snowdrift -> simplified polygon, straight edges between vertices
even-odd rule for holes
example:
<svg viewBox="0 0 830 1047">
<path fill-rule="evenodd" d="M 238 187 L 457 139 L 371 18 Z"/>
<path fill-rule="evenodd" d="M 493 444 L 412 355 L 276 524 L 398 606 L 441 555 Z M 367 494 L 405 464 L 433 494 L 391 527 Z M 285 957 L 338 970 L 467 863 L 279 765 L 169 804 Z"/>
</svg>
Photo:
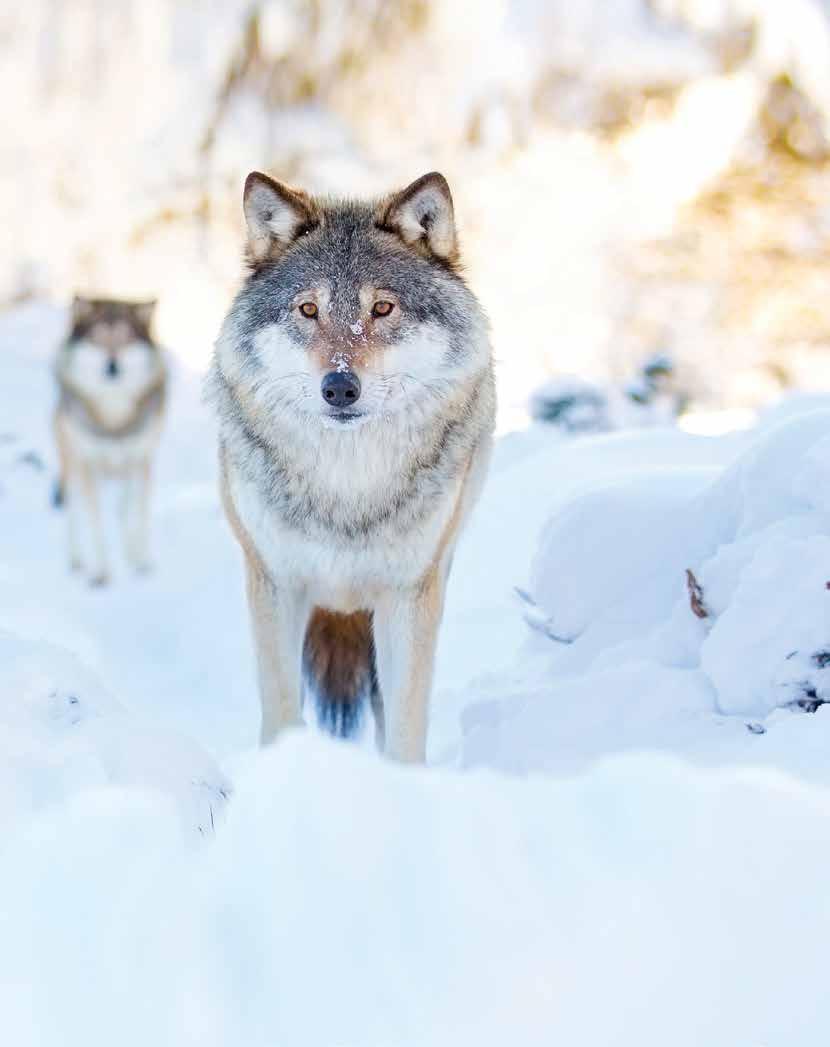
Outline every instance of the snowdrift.
<svg viewBox="0 0 830 1047">
<path fill-rule="evenodd" d="M 24 823 L 31 815 L 78 793 L 103 786 L 125 786 L 155 790 L 169 798 L 184 828 L 204 834 L 211 833 L 229 792 L 229 784 L 212 760 L 190 741 L 127 712 L 69 651 L 0 631 L 0 825 L 6 834 L 17 819 Z"/>
<path fill-rule="evenodd" d="M 0 912 L 0 1000 L 8 1042 L 20 1047 L 195 1045 L 400 1047 L 503 1043 L 717 1047 L 826 1044 L 825 967 L 830 911 L 823 903 L 830 823 L 829 795 L 773 774 L 706 773 L 650 757 L 605 763 L 577 780 L 511 782 L 499 776 L 395 768 L 356 750 L 305 734 L 283 740 L 242 776 L 225 825 L 209 848 L 189 849 L 176 829 L 170 802 L 140 794 L 90 792 L 74 800 L 62 815 L 43 814 L 23 833 L 0 870 L 1 896 L 15 901 Z"/>
<path fill-rule="evenodd" d="M 678 748 L 707 762 L 783 760 L 783 766 L 804 771 L 805 751 L 785 757 L 776 746 L 811 730 L 815 744 L 826 745 L 829 716 L 817 716 L 809 726 L 792 722 L 792 713 L 820 710 L 830 691 L 830 410 L 781 411 L 745 441 L 746 447 L 723 469 L 704 464 L 635 466 L 564 501 L 544 525 L 531 572 L 532 622 L 541 637 L 526 651 L 525 685 L 497 676 L 483 681 L 483 690 L 515 696 L 482 702 L 465 711 L 464 761 L 527 770 L 528 753 L 533 767 L 579 766 L 582 755 L 629 748 Z M 776 739 L 746 750 L 746 731 L 759 736 L 775 728 Z"/>
</svg>

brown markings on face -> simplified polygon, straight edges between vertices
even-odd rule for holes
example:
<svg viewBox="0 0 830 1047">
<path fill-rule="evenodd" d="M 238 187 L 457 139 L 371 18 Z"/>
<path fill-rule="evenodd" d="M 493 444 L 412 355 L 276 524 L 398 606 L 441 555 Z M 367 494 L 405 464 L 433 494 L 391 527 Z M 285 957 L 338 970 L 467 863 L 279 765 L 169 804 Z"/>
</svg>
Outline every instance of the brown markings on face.
<svg viewBox="0 0 830 1047">
<path fill-rule="evenodd" d="M 328 287 L 322 286 L 306 290 L 295 297 L 292 311 L 299 330 L 307 335 L 309 356 L 321 375 L 333 370 L 350 371 L 381 371 L 383 353 L 393 339 L 401 323 L 401 311 L 399 298 L 393 291 L 365 283 L 359 290 L 358 297 L 348 315 L 342 315 L 334 305 Z"/>
<path fill-rule="evenodd" d="M 107 351 L 112 352 L 122 349 L 135 340 L 135 335 L 131 327 L 126 321 L 120 320 L 113 322 L 107 322 L 101 321 L 93 324 L 87 333 L 86 338 L 89 342 Z"/>
</svg>

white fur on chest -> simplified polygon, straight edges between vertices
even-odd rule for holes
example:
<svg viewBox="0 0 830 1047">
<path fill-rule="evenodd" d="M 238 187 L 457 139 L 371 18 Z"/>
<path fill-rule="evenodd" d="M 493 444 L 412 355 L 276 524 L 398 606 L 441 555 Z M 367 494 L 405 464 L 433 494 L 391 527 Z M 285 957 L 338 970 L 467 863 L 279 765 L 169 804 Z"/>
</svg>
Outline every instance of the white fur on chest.
<svg viewBox="0 0 830 1047">
<path fill-rule="evenodd" d="M 453 483 L 430 515 L 416 527 L 399 532 L 392 526 L 380 536 L 346 538 L 333 534 L 330 538 L 310 536 L 285 524 L 263 496 L 256 484 L 242 477 L 231 468 L 228 475 L 229 493 L 242 523 L 275 584 L 306 590 L 313 604 L 345 613 L 366 607 L 374 594 L 392 587 L 404 589 L 416 585 L 430 568 L 452 515 L 457 495 L 457 484 Z"/>
<path fill-rule="evenodd" d="M 105 471 L 118 472 L 146 461 L 154 451 L 160 437 L 161 421 L 160 417 L 153 417 L 141 429 L 128 435 L 111 437 L 93 432 L 78 419 L 69 417 L 64 424 L 66 434 L 70 442 L 73 453 L 91 467 Z"/>
<path fill-rule="evenodd" d="M 67 376 L 89 401 L 95 405 L 96 413 L 104 425 L 116 429 L 126 424 L 135 410 L 138 402 L 156 376 L 158 364 L 144 343 L 132 343 L 118 350 L 117 356 L 118 376 L 107 375 L 106 366 L 111 354 L 81 339 L 65 352 Z"/>
</svg>

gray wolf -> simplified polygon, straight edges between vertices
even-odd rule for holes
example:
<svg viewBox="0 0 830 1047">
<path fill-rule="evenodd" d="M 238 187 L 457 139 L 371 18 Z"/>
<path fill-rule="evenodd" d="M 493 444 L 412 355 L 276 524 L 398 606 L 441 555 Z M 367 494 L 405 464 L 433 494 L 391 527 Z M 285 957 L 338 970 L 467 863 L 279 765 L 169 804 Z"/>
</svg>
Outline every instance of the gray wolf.
<svg viewBox="0 0 830 1047">
<path fill-rule="evenodd" d="M 462 275 L 451 193 L 441 174 L 428 173 L 400 192 L 372 201 L 313 197 L 254 171 L 246 181 L 244 196 L 249 271 L 218 336 L 207 389 L 220 417 L 221 490 L 228 519 L 243 551 L 262 706 L 262 742 L 268 742 L 285 726 L 301 722 L 303 685 L 316 697 L 323 723 L 340 736 L 352 732 L 367 701 L 372 705 L 378 747 L 397 760 L 419 762 L 425 758 L 429 693 L 445 588 L 455 543 L 480 489 L 490 453 L 496 404 L 487 319 Z"/>
<path fill-rule="evenodd" d="M 149 569 L 149 504 L 152 460 L 160 435 L 164 410 L 167 371 L 163 355 L 150 330 L 155 303 L 76 297 L 72 306 L 69 333 L 59 348 L 54 368 L 59 393 L 54 423 L 60 468 L 55 500 L 59 504 L 65 501 L 67 510 L 70 563 L 73 569 L 85 569 L 91 585 L 104 585 L 110 577 L 98 498 L 101 481 L 109 475 L 123 482 L 123 523 L 127 559 L 138 572 Z M 83 549 L 82 531 L 87 531 L 86 555 Z"/>
</svg>

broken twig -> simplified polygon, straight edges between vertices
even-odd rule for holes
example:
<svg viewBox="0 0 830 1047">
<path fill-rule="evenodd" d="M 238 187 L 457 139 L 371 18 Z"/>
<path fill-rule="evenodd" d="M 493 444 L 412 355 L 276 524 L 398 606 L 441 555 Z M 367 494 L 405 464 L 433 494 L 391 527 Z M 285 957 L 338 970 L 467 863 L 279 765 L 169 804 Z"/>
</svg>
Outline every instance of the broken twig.
<svg viewBox="0 0 830 1047">
<path fill-rule="evenodd" d="M 686 569 L 686 579 L 691 609 L 695 616 L 701 619 L 705 619 L 710 617 L 710 613 L 705 604 L 703 589 L 691 569 Z"/>
</svg>

